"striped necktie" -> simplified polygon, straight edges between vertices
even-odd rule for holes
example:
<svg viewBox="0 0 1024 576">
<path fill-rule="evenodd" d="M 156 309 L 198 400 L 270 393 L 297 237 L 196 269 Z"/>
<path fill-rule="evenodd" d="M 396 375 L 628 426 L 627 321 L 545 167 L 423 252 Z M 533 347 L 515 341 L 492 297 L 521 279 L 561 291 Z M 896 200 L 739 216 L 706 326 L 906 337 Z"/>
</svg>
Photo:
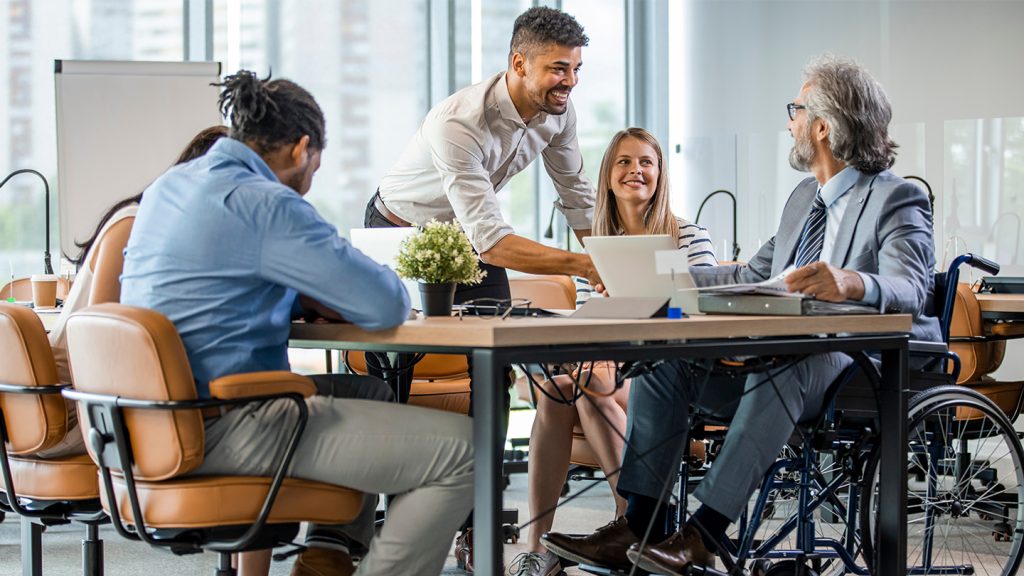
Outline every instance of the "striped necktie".
<svg viewBox="0 0 1024 576">
<path fill-rule="evenodd" d="M 817 261 L 820 257 L 824 241 L 826 226 L 826 208 L 819 189 L 816 195 L 808 218 L 803 229 L 794 264 L 798 268 Z"/>
</svg>

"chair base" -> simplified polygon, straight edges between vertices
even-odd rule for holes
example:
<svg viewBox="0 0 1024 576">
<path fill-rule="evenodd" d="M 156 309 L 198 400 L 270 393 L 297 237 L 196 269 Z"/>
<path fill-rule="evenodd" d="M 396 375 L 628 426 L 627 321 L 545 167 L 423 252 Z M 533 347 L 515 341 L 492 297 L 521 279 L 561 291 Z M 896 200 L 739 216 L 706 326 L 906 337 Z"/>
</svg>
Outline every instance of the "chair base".
<svg viewBox="0 0 1024 576">
<path fill-rule="evenodd" d="M 217 543 L 223 543 L 224 545 L 238 538 L 249 529 L 249 525 L 196 529 L 154 529 L 149 535 L 155 542 L 154 547 L 167 549 L 175 555 L 186 555 L 200 553 L 206 550 L 222 553 L 231 553 L 272 548 L 279 545 L 288 544 L 298 535 L 299 523 L 287 523 L 285 524 L 269 524 L 259 533 L 251 544 L 242 549 L 226 549 Z"/>
</svg>

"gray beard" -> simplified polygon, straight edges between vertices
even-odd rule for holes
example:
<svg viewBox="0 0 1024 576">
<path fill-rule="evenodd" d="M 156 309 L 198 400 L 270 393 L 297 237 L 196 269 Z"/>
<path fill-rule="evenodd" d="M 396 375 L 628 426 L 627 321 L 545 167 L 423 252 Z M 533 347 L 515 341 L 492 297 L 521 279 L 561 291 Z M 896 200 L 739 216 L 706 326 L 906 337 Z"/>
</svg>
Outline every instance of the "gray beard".
<svg viewBox="0 0 1024 576">
<path fill-rule="evenodd" d="M 809 172 L 811 163 L 814 158 L 814 149 L 809 143 L 809 139 L 796 139 L 789 155 L 789 162 L 791 167 L 796 170 L 803 172 Z"/>
</svg>

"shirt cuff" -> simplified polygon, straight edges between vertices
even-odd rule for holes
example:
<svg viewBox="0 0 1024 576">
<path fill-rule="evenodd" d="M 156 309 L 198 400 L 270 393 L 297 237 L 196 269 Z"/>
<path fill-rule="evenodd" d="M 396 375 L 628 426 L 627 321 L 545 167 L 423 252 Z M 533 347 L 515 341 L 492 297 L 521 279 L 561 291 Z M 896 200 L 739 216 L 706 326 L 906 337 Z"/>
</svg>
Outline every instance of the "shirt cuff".
<svg viewBox="0 0 1024 576">
<path fill-rule="evenodd" d="M 556 200 L 553 204 L 562 213 L 565 218 L 567 225 L 574 230 L 580 230 L 591 229 L 593 226 L 593 207 L 573 208 L 566 207 L 561 201 Z"/>
<path fill-rule="evenodd" d="M 494 221 L 492 220 L 479 223 L 465 230 L 468 238 L 475 251 L 479 254 L 483 253 L 489 250 L 504 237 L 508 235 L 514 234 L 514 229 L 502 221 Z"/>
<path fill-rule="evenodd" d="M 860 276 L 864 285 L 864 294 L 860 302 L 872 306 L 878 306 L 880 298 L 880 290 L 878 285 L 874 278 L 867 274 L 861 272 L 857 272 Z"/>
</svg>

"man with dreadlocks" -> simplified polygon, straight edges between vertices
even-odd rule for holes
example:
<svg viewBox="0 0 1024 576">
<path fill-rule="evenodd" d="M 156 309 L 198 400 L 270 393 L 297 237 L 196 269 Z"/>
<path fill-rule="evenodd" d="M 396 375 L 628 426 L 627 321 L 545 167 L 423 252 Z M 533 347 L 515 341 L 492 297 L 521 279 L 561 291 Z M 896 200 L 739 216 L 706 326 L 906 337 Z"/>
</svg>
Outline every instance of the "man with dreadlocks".
<svg viewBox="0 0 1024 576">
<path fill-rule="evenodd" d="M 357 251 L 301 197 L 309 190 L 325 144 L 324 116 L 309 92 L 285 79 L 259 79 L 252 72 L 242 71 L 225 79 L 219 105 L 230 120 L 230 132 L 203 157 L 168 170 L 145 191 L 126 250 L 121 302 L 153 309 L 169 317 L 182 337 L 200 398 L 209 397 L 209 381 L 228 374 L 289 369 L 287 347 L 291 319 L 299 310 L 297 293 L 304 295 L 328 311 L 370 331 L 401 325 L 410 310 L 409 298 L 396 274 Z M 396 494 L 383 528 L 358 567 L 357 574 L 391 575 L 439 574 L 458 525 L 464 520 L 472 503 L 473 457 L 470 420 L 464 416 L 374 400 L 315 396 L 307 399 L 309 418 L 289 471 L 295 477 L 349 487 L 368 493 Z M 288 400 L 278 400 L 237 409 L 206 420 L 205 461 L 192 473 L 270 476 L 296 420 L 298 409 Z M 297 562 L 295 574 L 349 575 L 353 564 L 346 550 L 310 547 Z M 372 525 L 354 527 L 353 534 L 372 534 Z M 362 514 L 363 523 L 373 521 L 372 514 Z"/>
</svg>

